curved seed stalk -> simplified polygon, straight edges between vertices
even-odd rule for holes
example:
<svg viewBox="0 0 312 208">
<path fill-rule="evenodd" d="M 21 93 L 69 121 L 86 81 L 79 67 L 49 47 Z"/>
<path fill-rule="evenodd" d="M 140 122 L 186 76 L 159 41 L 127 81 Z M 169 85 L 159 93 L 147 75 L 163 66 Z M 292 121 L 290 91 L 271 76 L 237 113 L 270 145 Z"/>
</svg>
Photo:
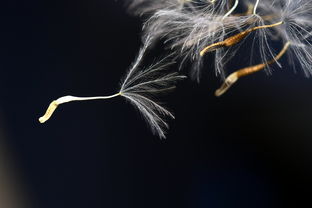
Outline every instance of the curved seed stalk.
<svg viewBox="0 0 312 208">
<path fill-rule="evenodd" d="M 249 75 L 264 69 L 267 65 L 270 65 L 276 63 L 286 52 L 290 45 L 290 42 L 287 42 L 284 46 L 283 48 L 275 58 L 265 63 L 260 64 L 252 66 L 247 67 L 234 72 L 227 77 L 221 87 L 215 91 L 215 96 L 219 97 L 220 96 L 224 94 L 239 78 Z"/>
<path fill-rule="evenodd" d="M 275 27 L 284 23 L 282 21 L 277 23 L 269 25 L 264 25 L 251 28 L 244 31 L 240 33 L 235 35 L 228 38 L 223 41 L 212 44 L 206 47 L 202 50 L 200 52 L 200 56 L 202 56 L 209 52 L 211 52 L 223 47 L 230 47 L 240 42 L 241 41 L 252 32 L 257 30 L 262 29 L 268 28 Z"/>
</svg>

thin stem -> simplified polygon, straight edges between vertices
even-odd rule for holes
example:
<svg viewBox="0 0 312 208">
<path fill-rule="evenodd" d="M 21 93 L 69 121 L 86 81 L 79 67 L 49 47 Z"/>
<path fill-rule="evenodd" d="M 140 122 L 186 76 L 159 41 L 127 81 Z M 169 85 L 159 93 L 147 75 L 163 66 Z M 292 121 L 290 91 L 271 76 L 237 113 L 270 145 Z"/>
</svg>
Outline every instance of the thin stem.
<svg viewBox="0 0 312 208">
<path fill-rule="evenodd" d="M 254 7 L 253 12 L 254 15 L 256 15 L 257 8 L 260 1 L 261 0 L 257 0 Z"/>
<path fill-rule="evenodd" d="M 120 92 L 113 95 L 108 96 L 104 96 L 86 97 L 81 97 L 69 96 L 65 96 L 58 98 L 58 99 L 51 102 L 45 113 L 42 117 L 39 118 L 39 122 L 42 123 L 46 122 L 52 115 L 56 109 L 60 104 L 62 104 L 75 101 L 84 101 L 93 100 L 108 99 L 122 95 L 122 93 Z"/>
<path fill-rule="evenodd" d="M 254 31 L 259 29 L 270 28 L 275 27 L 280 25 L 284 23 L 285 22 L 281 21 L 276 23 L 268 25 L 263 25 L 252 28 L 249 30 Z"/>
<path fill-rule="evenodd" d="M 233 12 L 237 7 L 239 3 L 239 0 L 235 0 L 235 2 L 233 6 L 222 18 L 222 20 L 223 20 L 233 13 Z"/>
<path fill-rule="evenodd" d="M 69 96 L 65 96 L 57 99 L 56 102 L 58 102 L 59 105 L 65 103 L 75 101 L 81 101 L 94 100 L 105 99 L 109 99 L 120 95 L 122 93 L 116 93 L 116 94 L 108 96 L 101 96 L 87 97 L 83 97 Z"/>
</svg>

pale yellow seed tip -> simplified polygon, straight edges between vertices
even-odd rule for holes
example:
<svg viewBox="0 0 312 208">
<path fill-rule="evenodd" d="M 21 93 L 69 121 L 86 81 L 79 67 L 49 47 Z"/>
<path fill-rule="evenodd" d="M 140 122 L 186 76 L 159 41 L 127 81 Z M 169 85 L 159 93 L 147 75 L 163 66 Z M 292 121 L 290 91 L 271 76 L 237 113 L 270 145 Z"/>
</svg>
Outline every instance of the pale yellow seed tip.
<svg viewBox="0 0 312 208">
<path fill-rule="evenodd" d="M 43 116 L 39 118 L 39 122 L 42 123 L 46 122 L 52 115 L 54 111 L 55 111 L 58 106 L 58 103 L 56 101 L 52 101 L 47 110 L 46 109 L 46 113 Z"/>
<path fill-rule="evenodd" d="M 223 84 L 222 84 L 220 88 L 215 91 L 215 96 L 219 97 L 220 96 L 224 94 L 238 79 L 239 77 L 237 76 L 237 72 L 235 72 L 233 73 L 227 77 Z"/>
</svg>

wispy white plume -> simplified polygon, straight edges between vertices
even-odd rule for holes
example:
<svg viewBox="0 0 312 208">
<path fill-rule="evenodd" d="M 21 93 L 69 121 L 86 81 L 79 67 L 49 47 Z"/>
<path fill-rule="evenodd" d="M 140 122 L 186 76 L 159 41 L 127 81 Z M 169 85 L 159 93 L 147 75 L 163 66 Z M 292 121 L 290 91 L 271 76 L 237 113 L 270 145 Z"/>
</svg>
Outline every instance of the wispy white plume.
<svg viewBox="0 0 312 208">
<path fill-rule="evenodd" d="M 161 93 L 171 90 L 175 88 L 175 83 L 187 77 L 180 75 L 176 72 L 171 73 L 166 71 L 168 66 L 174 62 L 167 62 L 167 58 L 163 59 L 156 63 L 145 69 L 140 69 L 140 63 L 144 53 L 146 49 L 149 44 L 150 39 L 148 38 L 143 47 L 140 51 L 137 59 L 122 82 L 120 91 L 121 95 L 127 99 L 138 109 L 149 124 L 153 132 L 161 138 L 165 138 L 165 132 L 168 127 L 166 121 L 166 117 L 174 118 L 173 114 L 171 114 L 168 110 L 161 106 L 158 102 L 154 100 L 154 96 Z"/>
<path fill-rule="evenodd" d="M 148 20 L 144 26 L 144 36 L 151 36 L 158 40 L 159 39 L 163 39 L 170 47 L 175 54 L 182 59 L 182 64 L 188 60 L 193 63 L 192 72 L 198 80 L 199 80 L 202 61 L 202 57 L 199 52 L 207 46 L 214 43 L 222 41 L 226 38 L 245 29 L 250 28 L 258 24 L 260 18 L 254 15 L 248 15 L 236 16 L 230 15 L 226 16 L 219 14 L 220 6 L 216 12 L 216 8 L 209 5 L 203 10 L 195 12 L 186 12 L 175 9 L 164 9 L 157 12 Z M 234 53 L 221 53 L 221 50 L 217 52 L 216 64 L 215 62 L 217 76 L 218 75 L 222 74 L 224 70 L 222 66 L 224 64 L 229 60 Z"/>
<path fill-rule="evenodd" d="M 270 7 L 274 15 L 273 21 L 277 19 L 285 23 L 280 27 L 274 28 L 276 31 L 275 39 L 277 37 L 284 42 L 289 42 L 290 46 L 288 52 L 288 57 L 290 62 L 295 66 L 299 66 L 304 72 L 307 77 L 312 75 L 312 21 L 312 1 L 308 0 L 276 0 L 271 2 L 266 1 L 261 4 L 263 10 L 265 6 L 270 6 Z"/>
<path fill-rule="evenodd" d="M 130 12 L 136 15 L 143 15 L 145 14 L 150 15 L 157 11 L 161 9 L 178 9 L 182 10 L 185 6 L 192 10 L 195 5 L 192 3 L 198 1 L 188 0 L 125 0 L 127 4 L 128 8 Z"/>
</svg>

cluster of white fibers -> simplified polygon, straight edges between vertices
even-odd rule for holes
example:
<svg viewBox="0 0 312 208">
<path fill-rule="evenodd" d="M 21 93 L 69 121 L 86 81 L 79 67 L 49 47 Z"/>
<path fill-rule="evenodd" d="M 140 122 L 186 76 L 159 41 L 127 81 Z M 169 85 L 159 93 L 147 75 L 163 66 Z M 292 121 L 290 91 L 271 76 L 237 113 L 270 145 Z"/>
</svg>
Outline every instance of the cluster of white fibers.
<svg viewBox="0 0 312 208">
<path fill-rule="evenodd" d="M 200 7 L 202 2 L 208 3 L 204 0 L 202 1 L 198 0 L 199 1 L 187 0 L 125 0 L 127 6 L 129 11 L 134 14 L 137 15 L 151 15 L 156 12 L 162 9 L 175 9 L 182 10 L 186 9 L 195 11 Z"/>
<path fill-rule="evenodd" d="M 290 46 L 288 52 L 289 61 L 295 66 L 295 62 L 302 69 L 307 77 L 311 76 L 312 72 L 311 68 L 312 62 L 312 20 L 312 2 L 309 0 L 290 0 L 276 1 L 269 2 L 271 1 L 266 1 L 260 6 L 271 8 L 276 16 L 273 18 L 285 23 L 280 27 L 274 28 L 277 34 L 273 39 L 277 37 L 284 42 L 289 42 Z"/>
<path fill-rule="evenodd" d="M 167 71 L 167 67 L 173 63 L 166 57 L 146 68 L 140 66 L 143 57 L 151 38 L 147 38 L 146 41 L 141 49 L 137 58 L 128 72 L 122 82 L 120 91 L 120 95 L 124 97 L 128 100 L 139 110 L 150 126 L 154 134 L 158 135 L 161 138 L 165 138 L 165 132 L 168 127 L 166 121 L 166 117 L 174 118 L 173 114 L 163 107 L 156 101 L 154 99 L 155 95 L 160 93 L 167 92 L 175 88 L 175 83 L 187 77 L 180 75 L 176 72 L 171 73 Z"/>
<path fill-rule="evenodd" d="M 287 52 L 290 63 L 298 62 L 303 70 L 306 76 L 311 75 L 312 53 L 311 49 L 312 1 L 308 0 L 214 0 L 195 0 L 185 1 L 171 0 L 166 3 L 159 3 L 163 1 L 143 0 L 132 0 L 132 5 L 136 5 L 135 8 L 136 13 L 146 14 L 144 11 L 149 10 L 149 17 L 145 22 L 143 34 L 143 39 L 148 36 L 152 36 L 154 39 L 151 44 L 151 48 L 156 40 L 161 40 L 167 44 L 174 55 L 180 58 L 182 67 L 186 61 L 192 64 L 191 72 L 198 81 L 201 76 L 200 70 L 204 67 L 202 50 L 206 47 L 215 43 L 221 42 L 237 34 L 250 30 L 248 34 L 233 44 L 216 48 L 211 48 L 207 51 L 215 54 L 214 63 L 216 74 L 224 78 L 226 73 L 226 64 L 230 61 L 240 57 L 238 50 L 242 44 L 249 45 L 250 51 L 250 64 L 262 63 L 266 63 L 275 58 L 280 48 L 273 48 L 273 42 L 279 43 L 280 45 L 289 44 Z M 261 60 L 253 58 L 255 53 L 261 54 Z M 269 69 L 271 64 L 267 64 L 265 68 Z M 277 60 L 274 60 L 276 64 L 281 67 Z M 247 40 L 247 36 L 251 36 L 252 38 Z"/>
</svg>

